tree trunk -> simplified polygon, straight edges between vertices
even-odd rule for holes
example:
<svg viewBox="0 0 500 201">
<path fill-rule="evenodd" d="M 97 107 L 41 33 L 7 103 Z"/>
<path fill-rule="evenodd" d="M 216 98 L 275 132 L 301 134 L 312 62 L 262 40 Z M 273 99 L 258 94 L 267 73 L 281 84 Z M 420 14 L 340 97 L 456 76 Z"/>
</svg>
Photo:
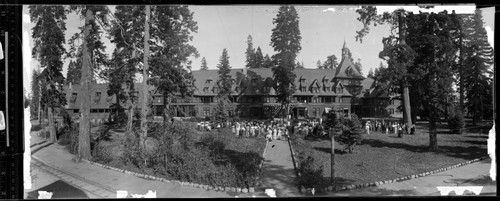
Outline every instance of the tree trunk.
<svg viewBox="0 0 500 201">
<path fill-rule="evenodd" d="M 80 106 L 81 117 L 80 121 L 79 132 L 79 145 L 78 156 L 84 159 L 91 160 L 90 139 L 90 124 L 89 117 L 90 119 L 91 96 L 90 91 L 91 71 L 91 61 L 90 57 L 91 53 L 87 46 L 87 40 L 86 40 L 89 35 L 91 27 L 90 21 L 94 20 L 94 13 L 87 7 L 85 22 L 84 38 L 83 47 L 83 54 L 81 75 L 80 84 L 82 87 L 82 98 Z"/>
<path fill-rule="evenodd" d="M 435 151 L 439 150 L 438 149 L 437 136 L 436 122 L 436 118 L 432 116 L 435 114 L 431 114 L 435 112 L 433 112 L 431 111 L 429 115 L 430 116 L 429 121 L 429 137 L 430 141 L 429 146 L 430 150 Z"/>
<path fill-rule="evenodd" d="M 54 120 L 53 108 L 51 107 L 47 107 L 48 113 L 48 127 L 50 134 L 50 140 L 48 140 L 52 143 L 55 143 L 57 140 L 56 134 L 56 130 Z"/>
<path fill-rule="evenodd" d="M 462 48 L 463 40 L 462 34 L 460 32 L 460 36 L 459 55 L 459 99 L 460 109 L 463 113 L 464 107 L 464 86 L 463 81 L 464 83 L 463 72 L 463 46 Z M 460 30 L 461 32 L 461 29 Z"/>
<path fill-rule="evenodd" d="M 406 79 L 404 79 L 403 82 L 403 96 L 404 106 L 406 122 L 407 123 L 409 127 L 410 126 L 412 125 L 411 114 L 411 110 L 409 93 L 408 84 Z M 399 25 L 400 40 L 400 44 L 404 45 L 405 43 L 406 45 L 405 38 L 406 37 L 405 32 L 404 26 L 403 23 L 404 17 L 400 12 L 399 18 L 399 22 L 398 27 Z"/>
<path fill-rule="evenodd" d="M 38 118 L 39 124 L 41 127 L 41 93 L 38 98 L 39 99 L 38 102 Z"/>
<path fill-rule="evenodd" d="M 147 118 L 148 110 L 147 106 L 149 95 L 149 89 L 148 84 L 147 82 L 149 77 L 148 74 L 148 69 L 149 63 L 148 65 L 149 51 L 149 26 L 150 10 L 150 6 L 146 4 L 145 32 L 144 43 L 144 59 L 143 64 L 144 62 L 143 73 L 143 99 L 141 107 L 141 121 L 140 126 L 141 130 L 140 143 L 143 148 L 146 149 L 147 127 Z"/>
<path fill-rule="evenodd" d="M 331 139 L 331 183 L 334 184 L 335 180 L 335 172 L 334 168 L 335 162 L 335 146 L 334 133 L 334 129 L 330 127 L 329 132 Z"/>
</svg>

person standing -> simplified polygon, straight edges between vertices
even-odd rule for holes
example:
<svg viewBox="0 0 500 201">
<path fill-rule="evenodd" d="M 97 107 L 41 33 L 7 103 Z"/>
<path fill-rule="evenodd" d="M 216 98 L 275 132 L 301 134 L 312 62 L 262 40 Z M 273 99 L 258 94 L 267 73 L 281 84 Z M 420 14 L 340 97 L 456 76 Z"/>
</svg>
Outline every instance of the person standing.
<svg viewBox="0 0 500 201">
<path fill-rule="evenodd" d="M 370 131 L 369 122 L 368 120 L 365 124 L 365 129 L 367 134 L 370 135 Z"/>
</svg>

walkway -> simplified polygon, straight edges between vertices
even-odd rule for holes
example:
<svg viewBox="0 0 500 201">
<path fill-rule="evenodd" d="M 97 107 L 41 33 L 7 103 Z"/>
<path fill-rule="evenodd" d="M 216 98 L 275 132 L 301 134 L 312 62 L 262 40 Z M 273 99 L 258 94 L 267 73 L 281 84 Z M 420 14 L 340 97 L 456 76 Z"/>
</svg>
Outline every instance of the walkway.
<svg viewBox="0 0 500 201">
<path fill-rule="evenodd" d="M 305 196 L 299 193 L 298 189 L 294 183 L 295 177 L 296 177 L 292 159 L 291 153 L 288 142 L 284 140 L 274 140 L 269 143 L 265 155 L 265 159 L 262 172 L 262 189 L 275 189 L 277 197 L 294 197 Z"/>
<path fill-rule="evenodd" d="M 157 198 L 198 198 L 235 197 L 227 193 L 209 190 L 150 180 L 144 179 L 127 174 L 103 168 L 84 162 L 77 163 L 73 162 L 74 155 L 68 153 L 64 146 L 56 144 L 50 144 L 37 136 L 32 131 L 31 140 L 32 150 L 37 152 L 32 153 L 32 167 L 39 169 L 52 175 L 50 179 L 53 181 L 58 179 L 68 183 L 78 188 L 86 193 L 89 197 L 112 198 L 116 198 L 116 190 L 126 190 L 129 194 L 145 194 L 150 190 L 157 191 Z M 37 182 L 49 184 L 36 178 L 32 180 L 33 189 L 24 189 L 29 193 L 41 187 Z"/>
</svg>

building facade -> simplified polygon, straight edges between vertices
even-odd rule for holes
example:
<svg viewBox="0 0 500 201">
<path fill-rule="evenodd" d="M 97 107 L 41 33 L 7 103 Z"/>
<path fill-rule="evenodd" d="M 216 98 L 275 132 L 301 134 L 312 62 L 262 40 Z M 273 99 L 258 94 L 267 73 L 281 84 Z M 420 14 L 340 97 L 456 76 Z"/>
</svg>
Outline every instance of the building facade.
<svg viewBox="0 0 500 201">
<path fill-rule="evenodd" d="M 293 86 L 296 90 L 291 98 L 290 111 L 292 118 L 298 119 L 319 118 L 326 113 L 332 110 L 336 112 L 338 116 L 350 116 L 352 112 L 370 116 L 372 112 L 364 112 L 368 107 L 372 107 L 372 96 L 362 92 L 368 87 L 369 91 L 374 85 L 365 83 L 369 78 L 365 79 L 355 67 L 348 55 L 348 50 L 344 42 L 342 50 L 342 58 L 338 67 L 334 69 L 294 69 L 296 77 Z M 256 118 L 265 118 L 282 117 L 286 111 L 277 101 L 276 88 L 272 70 L 267 68 L 249 69 L 231 69 L 230 73 L 232 85 L 230 97 L 230 104 L 227 108 L 229 116 Z M 171 116 L 184 117 L 212 117 L 215 113 L 219 101 L 217 96 L 219 91 L 218 81 L 219 75 L 217 70 L 200 70 L 191 72 L 195 80 L 194 84 L 196 88 L 192 96 L 188 97 L 174 96 L 165 97 L 152 89 L 152 110 L 153 116 L 161 117 L 166 110 Z M 116 97 L 107 95 L 107 84 L 97 84 L 93 83 L 91 95 L 92 102 L 91 119 L 109 119 L 120 109 L 110 107 L 117 102 Z M 65 86 L 66 95 L 68 102 L 66 109 L 73 116 L 78 115 L 80 105 L 79 96 L 80 86 L 76 85 Z M 134 91 L 139 98 L 138 103 L 142 102 L 142 90 Z M 377 110 L 388 110 L 390 115 L 391 107 L 377 108 Z M 134 89 L 142 89 L 142 84 L 137 82 Z M 383 96 L 377 99 L 386 101 L 388 97 Z M 376 116 L 380 113 L 372 113 Z"/>
</svg>

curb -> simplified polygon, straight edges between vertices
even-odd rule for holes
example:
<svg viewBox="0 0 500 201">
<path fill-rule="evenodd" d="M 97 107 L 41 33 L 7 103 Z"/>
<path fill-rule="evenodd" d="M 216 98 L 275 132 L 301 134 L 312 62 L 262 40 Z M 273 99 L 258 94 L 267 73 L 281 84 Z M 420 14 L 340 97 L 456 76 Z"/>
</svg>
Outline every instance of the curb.
<svg viewBox="0 0 500 201">
<path fill-rule="evenodd" d="M 489 156 L 484 156 L 478 158 L 457 164 L 431 171 L 410 175 L 403 176 L 398 178 L 382 181 L 378 181 L 360 184 L 355 185 L 351 185 L 337 186 L 331 185 L 324 188 L 329 192 L 336 192 L 346 190 L 356 189 L 368 187 L 378 186 L 391 183 L 399 182 L 426 176 L 449 170 L 456 168 L 489 158 Z M 297 176 L 301 176 L 297 169 L 298 165 L 297 159 L 295 157 L 295 153 L 292 145 L 289 139 L 289 144 L 292 154 L 292 158 L 296 172 Z M 305 188 L 302 185 L 299 189 L 300 193 L 306 194 L 310 188 Z M 308 189 L 306 190 L 300 191 L 300 189 Z"/>
<path fill-rule="evenodd" d="M 299 171 L 298 173 L 298 160 L 296 159 L 296 155 L 293 149 L 293 146 L 290 140 L 290 138 L 287 139 L 287 140 L 291 151 L 293 164 L 294 166 L 295 171 L 297 176 L 300 176 L 301 175 Z"/>
<path fill-rule="evenodd" d="M 85 159 L 81 159 L 81 161 L 107 169 L 112 170 L 137 177 L 146 179 L 150 179 L 166 183 L 171 183 L 182 186 L 187 186 L 199 188 L 204 189 L 208 189 L 216 191 L 228 192 L 249 193 L 255 193 L 256 186 L 247 188 L 232 187 L 212 186 L 203 184 L 199 184 L 190 182 L 186 182 L 177 180 L 168 180 L 164 178 L 134 172 L 117 168 L 99 163 L 91 161 Z M 260 172 L 264 161 L 265 161 L 264 157 L 268 146 L 268 141 L 266 141 L 266 145 L 264 151 L 262 155 L 263 157 L 259 166 L 259 170 Z"/>
</svg>

